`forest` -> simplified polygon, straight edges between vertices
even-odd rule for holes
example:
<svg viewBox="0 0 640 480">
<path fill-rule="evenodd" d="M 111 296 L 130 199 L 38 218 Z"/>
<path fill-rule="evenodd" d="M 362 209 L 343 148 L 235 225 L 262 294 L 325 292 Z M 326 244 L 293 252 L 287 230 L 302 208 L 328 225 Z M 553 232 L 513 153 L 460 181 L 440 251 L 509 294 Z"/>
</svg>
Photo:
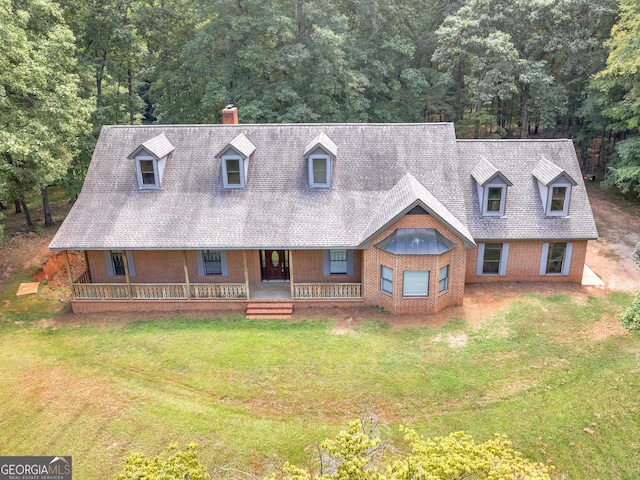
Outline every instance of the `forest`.
<svg viewBox="0 0 640 480">
<path fill-rule="evenodd" d="M 602 182 L 636 199 L 640 196 L 640 0 L 335 0 L 59 0 L 0 0 L 0 205 L 24 213 L 27 225 L 32 226 L 25 198 L 41 193 L 45 207 L 45 226 L 53 223 L 47 212 L 47 186 L 62 185 L 72 199 L 79 191 L 102 124 L 176 123 L 220 123 L 220 110 L 230 102 L 238 106 L 241 123 L 322 122 L 455 122 L 458 138 L 527 138 L 568 137 L 574 139 L 585 172 L 597 171 Z"/>
</svg>

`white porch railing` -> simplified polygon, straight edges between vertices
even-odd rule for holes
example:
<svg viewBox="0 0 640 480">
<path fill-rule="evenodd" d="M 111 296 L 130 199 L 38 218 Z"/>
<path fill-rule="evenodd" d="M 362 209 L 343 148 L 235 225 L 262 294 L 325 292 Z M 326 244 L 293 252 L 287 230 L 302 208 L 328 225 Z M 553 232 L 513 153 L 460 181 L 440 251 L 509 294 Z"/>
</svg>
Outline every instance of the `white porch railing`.
<svg viewBox="0 0 640 480">
<path fill-rule="evenodd" d="M 98 299 L 102 300 L 113 299 L 174 300 L 188 299 L 187 284 L 131 284 L 130 288 L 125 284 L 73 283 L 73 294 L 76 299 Z M 246 299 L 246 284 L 190 284 L 191 299 Z"/>
<path fill-rule="evenodd" d="M 362 298 L 362 285 L 359 283 L 294 283 L 294 299 L 316 299 L 339 298 Z"/>
</svg>

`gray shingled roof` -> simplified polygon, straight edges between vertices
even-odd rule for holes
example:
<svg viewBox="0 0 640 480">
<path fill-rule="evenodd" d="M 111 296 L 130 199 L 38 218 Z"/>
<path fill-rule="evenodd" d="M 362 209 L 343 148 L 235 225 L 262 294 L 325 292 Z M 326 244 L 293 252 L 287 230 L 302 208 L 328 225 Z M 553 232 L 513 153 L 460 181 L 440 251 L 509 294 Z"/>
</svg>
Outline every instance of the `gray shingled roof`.
<svg viewBox="0 0 640 480">
<path fill-rule="evenodd" d="M 474 167 L 471 171 L 471 173 L 475 180 L 482 186 L 497 176 L 505 183 L 509 186 L 513 185 L 499 170 L 484 157 L 480 157 L 480 158 Z"/>
<path fill-rule="evenodd" d="M 567 240 L 588 239 L 598 238 L 595 224 L 573 144 L 570 140 L 457 140 L 460 163 L 460 176 L 467 207 L 467 225 L 475 241 L 493 240 L 548 239 L 554 238 Z M 471 174 L 480 157 L 484 157 L 509 179 L 513 185 L 507 188 L 505 217 L 482 217 L 475 180 Z M 545 181 L 557 178 L 560 171 L 577 183 L 572 188 L 568 217 L 548 217 L 544 215 L 537 179 L 533 172 L 542 176 L 542 171 L 546 172 Z M 549 169 L 547 163 L 554 166 Z M 548 167 L 541 169 L 540 165 Z"/>
<path fill-rule="evenodd" d="M 577 182 L 560 167 L 543 156 L 533 169 L 532 172 L 533 176 L 537 178 L 543 185 L 548 186 L 563 176 L 569 180 L 573 185 L 577 185 Z"/>
<path fill-rule="evenodd" d="M 321 147 L 328 153 L 335 157 L 337 156 L 337 146 L 325 133 L 321 133 L 311 141 L 306 147 L 303 152 L 303 156 L 306 156 L 312 153 L 317 147 Z"/>
<path fill-rule="evenodd" d="M 82 192 L 51 244 L 52 249 L 150 249 L 339 248 L 356 247 L 395 217 L 406 203 L 420 204 L 451 227 L 470 247 L 474 243 L 467 227 L 467 213 L 458 163 L 458 149 L 452 124 L 350 124 L 106 126 L 102 129 Z M 140 146 L 163 133 L 175 149 L 166 164 L 161 189 L 138 190 L 135 166 L 127 157 Z M 245 189 L 223 189 L 221 162 L 215 156 L 240 135 L 244 135 L 255 148 L 250 162 Z M 305 148 L 322 134 L 335 144 L 337 156 L 333 161 L 333 180 L 331 189 L 308 188 L 308 164 L 303 155 Z"/>
<path fill-rule="evenodd" d="M 130 154 L 127 158 L 133 159 L 143 149 L 152 155 L 158 160 L 168 155 L 174 150 L 174 147 L 162 132 L 158 135 L 143 143 Z"/>
<path fill-rule="evenodd" d="M 237 136 L 222 149 L 216 156 L 216 158 L 219 158 L 230 148 L 234 149 L 237 153 L 241 154 L 244 158 L 248 158 L 254 152 L 256 148 L 246 136 L 242 133 Z"/>
</svg>

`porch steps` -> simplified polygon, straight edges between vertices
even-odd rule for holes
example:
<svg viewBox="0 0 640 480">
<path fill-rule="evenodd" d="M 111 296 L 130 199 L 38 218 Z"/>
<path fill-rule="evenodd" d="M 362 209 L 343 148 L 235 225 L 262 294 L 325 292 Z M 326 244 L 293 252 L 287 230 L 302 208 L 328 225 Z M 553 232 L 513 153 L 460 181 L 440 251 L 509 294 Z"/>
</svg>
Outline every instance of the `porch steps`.
<svg viewBox="0 0 640 480">
<path fill-rule="evenodd" d="M 290 319 L 293 311 L 293 303 L 289 302 L 268 302 L 263 301 L 259 302 L 251 302 L 248 304 L 245 316 L 248 319 Z"/>
</svg>

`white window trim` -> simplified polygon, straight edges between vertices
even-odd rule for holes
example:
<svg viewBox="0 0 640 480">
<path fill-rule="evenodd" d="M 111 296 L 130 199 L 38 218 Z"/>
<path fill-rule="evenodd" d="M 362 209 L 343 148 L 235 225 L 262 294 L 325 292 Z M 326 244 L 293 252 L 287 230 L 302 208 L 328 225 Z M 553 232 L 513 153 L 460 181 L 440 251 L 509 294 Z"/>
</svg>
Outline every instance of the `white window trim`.
<svg viewBox="0 0 640 480">
<path fill-rule="evenodd" d="M 403 281 L 402 296 L 408 298 L 426 298 L 430 296 L 430 271 L 426 270 L 405 270 L 403 273 Z M 406 294 L 406 274 L 410 272 L 419 272 L 427 274 L 427 291 L 425 295 L 425 293 L 417 294 Z"/>
<path fill-rule="evenodd" d="M 384 265 L 380 265 L 380 290 L 385 293 L 391 295 L 393 294 L 393 286 L 394 282 L 393 277 L 393 269 Z M 391 278 L 389 279 L 385 279 L 383 276 L 383 268 L 388 270 L 390 273 Z M 391 291 L 384 289 L 383 284 L 384 286 L 384 280 L 388 280 L 387 281 L 391 283 Z"/>
<path fill-rule="evenodd" d="M 104 253 L 106 265 L 107 273 L 108 276 L 118 276 L 123 277 L 120 275 L 116 275 L 115 271 L 115 267 L 113 263 L 112 255 L 111 254 L 112 250 L 105 250 Z M 129 276 L 132 277 L 136 275 L 133 257 L 132 251 L 128 250 L 113 250 L 116 251 L 121 251 L 126 254 L 128 270 Z"/>
<path fill-rule="evenodd" d="M 323 276 L 330 276 L 343 275 L 350 276 L 354 275 L 354 250 L 346 249 L 334 249 L 337 250 L 346 250 L 347 256 L 347 269 L 346 273 L 331 273 L 330 256 L 330 250 L 323 250 Z"/>
<path fill-rule="evenodd" d="M 444 293 L 448 291 L 449 290 L 450 270 L 450 265 L 445 265 L 447 266 L 444 266 L 439 269 L 438 284 L 438 293 Z M 443 279 L 442 277 L 442 272 L 445 268 L 447 273 Z M 445 283 L 445 284 L 444 288 L 441 288 L 441 283 L 444 279 Z"/>
<path fill-rule="evenodd" d="M 145 155 L 138 155 L 135 157 L 136 165 L 136 170 L 139 189 L 160 189 L 160 178 L 159 174 L 158 161 L 153 157 Z M 144 184 L 143 181 L 140 161 L 152 161 L 154 172 L 154 176 L 155 184 Z"/>
<path fill-rule="evenodd" d="M 509 244 L 502 242 L 488 242 L 484 243 L 478 243 L 478 251 L 476 271 L 476 276 L 506 276 L 507 266 L 508 262 Z M 498 272 L 497 274 L 491 273 L 483 273 L 484 264 L 484 260 L 485 248 L 486 243 L 501 243 L 502 245 Z"/>
<path fill-rule="evenodd" d="M 504 182 L 495 183 L 490 183 L 484 186 L 483 193 L 482 216 L 504 216 L 505 212 L 505 207 L 507 190 L 507 186 Z M 501 188 L 500 211 L 488 211 L 489 193 L 489 188 Z"/>
<path fill-rule="evenodd" d="M 559 241 L 557 242 L 549 242 L 543 243 L 540 266 L 539 276 L 565 276 L 569 275 L 571 266 L 572 252 L 573 242 L 565 242 Z M 549 248 L 551 243 L 566 243 L 563 261 L 562 266 L 562 271 L 559 273 L 547 273 L 547 264 L 549 252 Z"/>
<path fill-rule="evenodd" d="M 563 181 L 553 183 L 548 186 L 547 194 L 546 211 L 546 216 L 568 216 L 571 196 L 571 188 L 572 186 L 569 182 Z M 553 189 L 557 187 L 566 187 L 566 195 L 564 201 L 564 206 L 563 210 L 553 211 L 552 212 L 551 207 L 553 196 Z"/>
<path fill-rule="evenodd" d="M 233 153 L 235 154 L 225 154 L 221 156 L 222 169 L 223 177 L 223 184 L 225 189 L 240 189 L 245 188 L 246 180 L 246 159 L 240 155 Z M 240 184 L 228 184 L 227 165 L 227 160 L 239 160 L 240 180 Z"/>
<path fill-rule="evenodd" d="M 220 252 L 221 260 L 221 274 L 206 274 L 204 259 L 203 254 L 204 250 L 200 250 L 196 251 L 197 262 L 198 268 L 198 276 L 228 276 L 228 270 L 227 253 L 225 250 L 211 249 L 206 250 L 218 251 Z"/>
<path fill-rule="evenodd" d="M 330 188 L 332 183 L 332 163 L 331 156 L 327 154 L 313 154 L 308 156 L 308 168 L 309 184 L 310 188 Z M 315 183 L 314 178 L 313 163 L 315 159 L 322 159 L 326 160 L 327 168 L 327 183 Z"/>
</svg>

